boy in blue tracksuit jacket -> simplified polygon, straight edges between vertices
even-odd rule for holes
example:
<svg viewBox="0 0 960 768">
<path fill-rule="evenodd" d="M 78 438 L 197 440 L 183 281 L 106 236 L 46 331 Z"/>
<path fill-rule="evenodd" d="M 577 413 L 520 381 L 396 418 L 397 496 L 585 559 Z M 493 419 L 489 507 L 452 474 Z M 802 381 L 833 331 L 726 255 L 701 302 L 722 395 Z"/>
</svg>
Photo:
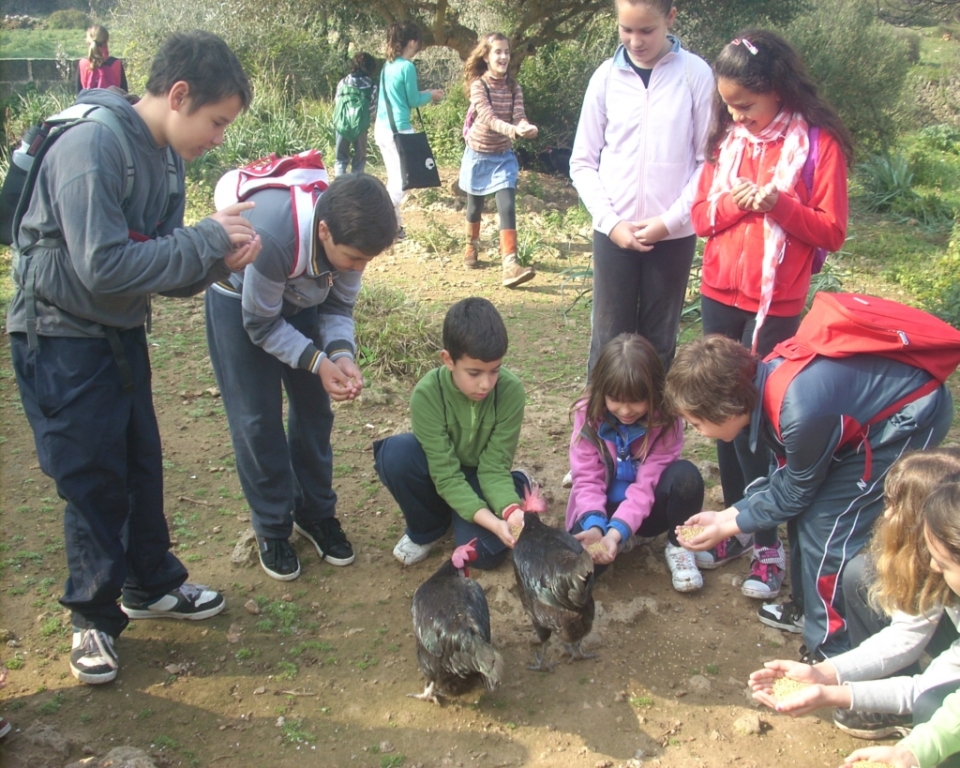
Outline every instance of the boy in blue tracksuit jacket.
<svg viewBox="0 0 960 768">
<path fill-rule="evenodd" d="M 780 412 L 780 438 L 763 407 L 763 392 L 769 374 L 784 361 L 781 357 L 763 363 L 738 343 L 715 334 L 683 346 L 667 376 L 667 395 L 684 418 L 704 437 L 729 441 L 748 425 L 751 450 L 762 440 L 776 456 L 769 475 L 750 484 L 743 499 L 723 512 L 703 512 L 687 522 L 704 526 L 704 531 L 691 541 L 680 541 L 691 550 L 706 550 L 725 538 L 787 523 L 790 545 L 792 602 L 761 607 L 759 616 L 762 623 L 804 635 L 804 657 L 821 660 L 849 649 L 840 579 L 846 564 L 863 548 L 883 507 L 883 483 L 890 466 L 904 453 L 938 445 L 950 428 L 953 416 L 952 397 L 946 384 L 910 403 L 885 420 L 871 426 L 865 438 L 839 448 L 850 431 L 851 418 L 861 425 L 933 379 L 922 369 L 879 356 L 863 354 L 841 359 L 817 357 L 789 383 Z"/>
</svg>

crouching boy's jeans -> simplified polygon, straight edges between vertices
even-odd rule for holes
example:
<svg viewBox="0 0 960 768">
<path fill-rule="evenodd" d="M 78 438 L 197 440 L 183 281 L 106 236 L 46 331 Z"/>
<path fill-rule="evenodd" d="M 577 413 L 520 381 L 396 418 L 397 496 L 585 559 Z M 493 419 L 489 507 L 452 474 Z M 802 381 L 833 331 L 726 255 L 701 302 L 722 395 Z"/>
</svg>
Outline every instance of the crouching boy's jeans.
<svg viewBox="0 0 960 768">
<path fill-rule="evenodd" d="M 475 538 L 478 558 L 470 567 L 481 569 L 494 568 L 505 559 L 508 549 L 496 535 L 476 523 L 466 521 L 450 507 L 437 491 L 430 474 L 426 455 L 413 433 L 403 433 L 374 443 L 375 468 L 381 480 L 394 497 L 407 523 L 406 533 L 414 543 L 423 545 L 431 543 L 442 537 L 452 523 L 454 532 L 455 546 L 463 545 Z M 478 495 L 482 498 L 475 468 L 461 467 L 466 480 Z M 518 497 L 523 498 L 527 482 L 523 474 L 515 471 L 512 475 Z"/>
</svg>

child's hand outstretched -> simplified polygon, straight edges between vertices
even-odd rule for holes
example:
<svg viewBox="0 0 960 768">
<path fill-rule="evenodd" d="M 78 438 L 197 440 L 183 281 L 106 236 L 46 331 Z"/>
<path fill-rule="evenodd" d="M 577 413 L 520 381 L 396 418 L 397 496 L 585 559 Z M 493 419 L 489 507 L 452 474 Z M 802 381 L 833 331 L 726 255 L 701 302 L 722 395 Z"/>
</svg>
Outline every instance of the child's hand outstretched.
<svg viewBox="0 0 960 768">
<path fill-rule="evenodd" d="M 680 545 L 691 551 L 704 551 L 712 548 L 725 539 L 741 532 L 736 524 L 735 519 L 737 511 L 734 507 L 721 512 L 705 511 L 691 517 L 684 524 L 675 529 Z M 696 536 L 692 538 L 684 538 L 681 534 L 684 526 L 700 526 L 704 529 Z"/>
<path fill-rule="evenodd" d="M 234 247 L 246 245 L 252 241 L 256 234 L 254 228 L 247 219 L 243 218 L 240 214 L 244 211 L 255 207 L 255 203 L 251 201 L 245 201 L 228 206 L 211 215 L 210 218 L 220 224 L 224 229 L 231 243 Z"/>
<path fill-rule="evenodd" d="M 587 549 L 598 542 L 602 544 L 602 549 L 591 552 L 591 556 L 594 563 L 599 564 L 609 564 L 614 560 L 618 552 L 618 541 L 609 535 L 604 535 L 599 528 L 592 527 L 573 536 Z"/>
<path fill-rule="evenodd" d="M 908 749 L 899 745 L 862 748 L 851 753 L 840 768 L 847 768 L 852 765 L 856 766 L 859 761 L 871 761 L 900 768 L 917 768 L 919 763 L 913 753 Z"/>
<path fill-rule="evenodd" d="M 324 357 L 320 364 L 318 373 L 325 390 L 333 401 L 343 401 L 353 399 L 359 392 L 355 382 L 335 363 Z"/>
<path fill-rule="evenodd" d="M 502 519 L 489 509 L 484 508 L 478 511 L 474 517 L 474 522 L 497 536 L 504 545 L 512 549 L 516 543 L 516 541 L 512 534 L 510 524 L 507 520 Z"/>
<path fill-rule="evenodd" d="M 353 386 L 353 392 L 348 399 L 354 399 L 360 394 L 364 387 L 365 383 L 360 370 L 355 361 L 348 357 L 340 357 L 335 361 L 335 365 L 348 377 L 349 381 Z"/>
<path fill-rule="evenodd" d="M 815 665 L 810 665 L 805 663 L 779 659 L 764 663 L 764 668 L 751 673 L 749 679 L 750 687 L 755 691 L 764 690 L 770 692 L 775 681 L 783 676 L 806 684 L 837 685 L 838 681 L 832 665 L 827 662 Z"/>
<path fill-rule="evenodd" d="M 517 136 L 524 139 L 534 139 L 538 134 L 538 128 L 534 125 L 522 120 L 516 127 Z"/>
<path fill-rule="evenodd" d="M 642 222 L 638 222 L 620 221 L 610 232 L 609 237 L 612 242 L 621 248 L 634 250 L 642 252 L 650 251 L 653 246 L 646 244 L 637 238 L 636 233 Z"/>
</svg>

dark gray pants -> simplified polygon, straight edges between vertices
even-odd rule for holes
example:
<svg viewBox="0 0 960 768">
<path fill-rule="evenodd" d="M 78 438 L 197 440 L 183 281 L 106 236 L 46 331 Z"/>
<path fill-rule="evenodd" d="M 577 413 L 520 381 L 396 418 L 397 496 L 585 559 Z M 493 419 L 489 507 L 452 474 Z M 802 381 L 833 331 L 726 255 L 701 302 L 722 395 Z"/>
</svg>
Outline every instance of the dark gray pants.
<svg viewBox="0 0 960 768">
<path fill-rule="evenodd" d="M 267 538 L 290 538 L 294 515 L 299 520 L 314 521 L 335 516 L 337 497 L 332 488 L 332 449 L 330 443 L 333 421 L 329 398 L 318 375 L 305 370 L 291 368 L 252 342 L 243 326 L 241 301 L 211 288 L 206 293 L 207 338 L 211 359 L 228 420 L 241 485 L 252 513 L 252 525 L 257 534 Z M 317 310 L 315 306 L 284 319 L 321 347 Z M 288 402 L 287 430 L 285 434 L 283 416 L 283 393 L 285 389 Z"/>
<path fill-rule="evenodd" d="M 645 337 L 654 347 L 666 367 L 672 362 L 675 352 L 680 319 L 696 244 L 696 236 L 659 241 L 649 253 L 620 248 L 602 233 L 594 231 L 592 332 L 588 362 L 588 377 L 605 343 L 622 333 L 637 333 Z"/>
<path fill-rule="evenodd" d="M 732 443 L 717 441 L 718 462 L 725 507 L 729 507 L 743 498 L 746 487 L 759 478 L 766 476 L 770 468 L 771 453 L 764 445 L 758 445 L 756 453 L 749 450 L 749 427 L 739 434 Z M 735 340 L 750 350 L 756 323 L 756 314 L 730 306 L 706 297 L 701 297 L 701 316 L 704 335 L 719 334 Z M 795 335 L 800 322 L 800 316 L 788 317 L 767 317 L 760 331 L 758 339 L 758 354 L 764 358 L 780 342 Z M 755 543 L 761 547 L 774 547 L 778 542 L 777 528 L 755 532 Z"/>
</svg>

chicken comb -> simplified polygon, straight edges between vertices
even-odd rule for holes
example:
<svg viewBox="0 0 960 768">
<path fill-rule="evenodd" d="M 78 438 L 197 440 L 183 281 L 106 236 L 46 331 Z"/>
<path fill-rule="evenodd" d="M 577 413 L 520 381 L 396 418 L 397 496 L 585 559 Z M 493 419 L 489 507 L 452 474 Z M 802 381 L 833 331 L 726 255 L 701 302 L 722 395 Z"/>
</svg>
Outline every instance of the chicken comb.
<svg viewBox="0 0 960 768">
<path fill-rule="evenodd" d="M 451 560 L 455 567 L 459 569 L 465 568 L 468 563 L 477 560 L 476 546 L 475 546 L 477 539 L 475 538 L 469 542 L 456 548 L 451 556 Z"/>
<path fill-rule="evenodd" d="M 539 485 L 534 484 L 532 491 L 528 488 L 524 487 L 524 497 L 522 505 L 523 511 L 541 514 L 547 512 L 547 507 L 546 500 L 540 496 L 540 490 Z"/>
</svg>

